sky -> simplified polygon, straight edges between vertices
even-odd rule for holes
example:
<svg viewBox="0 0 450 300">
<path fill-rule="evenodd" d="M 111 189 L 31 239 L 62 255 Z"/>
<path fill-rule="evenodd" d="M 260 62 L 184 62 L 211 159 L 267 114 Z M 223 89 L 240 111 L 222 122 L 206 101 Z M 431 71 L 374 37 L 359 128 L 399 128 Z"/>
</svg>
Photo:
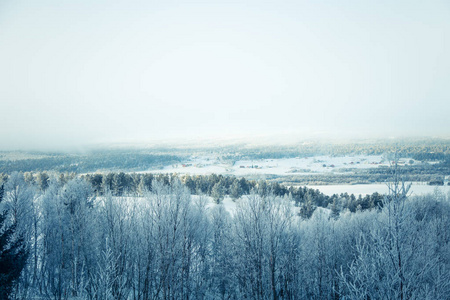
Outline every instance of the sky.
<svg viewBox="0 0 450 300">
<path fill-rule="evenodd" d="M 192 1 L 42 0 L 38 1 L 0 0 L 0 150 L 54 149 L 101 143 L 149 141 L 184 139 L 188 140 L 270 135 L 352 137 L 431 136 L 450 137 L 450 1 L 261 1 Z"/>
</svg>

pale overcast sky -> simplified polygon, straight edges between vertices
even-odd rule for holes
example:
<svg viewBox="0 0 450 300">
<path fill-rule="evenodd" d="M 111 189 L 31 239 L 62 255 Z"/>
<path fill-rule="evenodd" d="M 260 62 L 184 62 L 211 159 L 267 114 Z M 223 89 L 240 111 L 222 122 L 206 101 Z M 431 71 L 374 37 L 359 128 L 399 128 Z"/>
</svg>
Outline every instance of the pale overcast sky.
<svg viewBox="0 0 450 300">
<path fill-rule="evenodd" d="M 260 1 L 144 1 L 42 0 L 38 1 L 0 0 L 0 149 L 24 149 L 74 146 L 100 142 L 148 140 L 174 138 L 221 137 L 284 133 L 294 134 L 367 135 L 390 136 L 397 135 L 450 136 L 450 1 Z"/>
</svg>

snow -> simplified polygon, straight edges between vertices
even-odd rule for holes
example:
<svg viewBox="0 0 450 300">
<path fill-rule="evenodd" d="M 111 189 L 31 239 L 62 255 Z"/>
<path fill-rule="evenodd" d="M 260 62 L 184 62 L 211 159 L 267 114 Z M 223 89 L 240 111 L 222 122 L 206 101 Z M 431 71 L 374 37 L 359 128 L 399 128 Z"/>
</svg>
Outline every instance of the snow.
<svg viewBox="0 0 450 300">
<path fill-rule="evenodd" d="M 195 157 L 185 162 L 180 163 L 167 166 L 162 169 L 153 170 L 149 170 L 149 172 L 154 173 L 166 173 L 189 174 L 201 175 L 218 174 L 225 174 L 231 171 L 231 165 L 219 161 L 217 158 L 209 157 Z"/>
<path fill-rule="evenodd" d="M 289 175 L 295 175 L 324 173 L 343 172 L 339 169 L 361 169 L 377 167 L 382 164 L 383 160 L 381 156 L 361 156 L 346 156 L 342 157 L 320 156 L 305 158 L 273 159 L 259 160 L 254 160 L 250 161 L 246 160 L 236 162 L 233 168 L 235 175 L 262 174 Z"/>
<path fill-rule="evenodd" d="M 381 166 L 389 167 L 389 162 L 385 160 L 379 155 L 352 155 L 350 156 L 340 156 L 336 157 L 330 156 L 317 156 L 305 158 L 262 159 L 260 160 L 243 160 L 237 161 L 233 164 L 226 163 L 220 160 L 216 157 L 195 157 L 183 163 L 166 166 L 161 169 L 147 171 L 153 173 L 171 173 L 196 175 L 221 174 L 225 174 L 238 176 L 253 175 L 304 175 L 330 173 L 335 173 L 335 174 L 352 172 L 352 170 L 360 169 L 377 168 Z M 409 161 L 408 157 L 403 159 L 403 161 Z"/>
<path fill-rule="evenodd" d="M 213 199 L 213 198 L 208 196 L 204 196 L 192 195 L 192 199 L 194 202 L 199 201 L 200 197 L 204 197 L 207 201 L 206 206 L 209 210 L 217 205 L 223 205 L 227 212 L 228 211 L 232 216 L 236 210 L 236 208 L 237 202 L 233 201 L 230 196 L 225 196 L 225 197 L 220 204 L 216 204 Z M 239 200 L 240 199 L 236 200 L 239 201 Z"/>
<path fill-rule="evenodd" d="M 359 195 L 373 194 L 375 192 L 382 194 L 388 193 L 388 188 L 386 184 L 357 184 L 355 185 L 311 185 L 307 186 L 308 188 L 317 189 L 324 194 L 329 195 L 345 193 Z M 410 190 L 410 195 L 420 195 L 432 193 L 437 189 L 445 194 L 450 193 L 450 186 L 432 186 L 424 184 L 418 183 L 413 183 Z"/>
</svg>

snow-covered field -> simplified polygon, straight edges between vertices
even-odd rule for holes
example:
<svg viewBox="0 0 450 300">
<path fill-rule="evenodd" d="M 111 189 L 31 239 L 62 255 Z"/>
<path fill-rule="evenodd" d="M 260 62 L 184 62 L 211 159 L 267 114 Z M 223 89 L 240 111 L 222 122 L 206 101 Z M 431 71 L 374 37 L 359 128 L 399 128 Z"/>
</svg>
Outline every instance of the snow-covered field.
<svg viewBox="0 0 450 300">
<path fill-rule="evenodd" d="M 339 194 L 344 193 L 353 194 L 356 196 L 370 194 L 377 192 L 381 194 L 389 192 L 386 184 L 362 184 L 360 185 L 335 185 L 313 186 L 308 186 L 308 188 L 318 189 L 318 190 L 327 195 Z M 412 196 L 433 193 L 437 190 L 445 194 L 450 194 L 450 186 L 440 186 L 438 187 L 415 183 L 413 183 L 409 194 Z M 225 196 L 219 205 L 223 205 L 226 211 L 233 216 L 235 214 L 238 203 L 242 200 L 240 199 L 233 201 L 230 196 Z M 192 199 L 193 203 L 198 203 L 203 202 L 208 210 L 210 210 L 217 206 L 212 197 L 203 195 L 202 196 L 196 195 L 192 195 Z M 125 197 L 127 204 L 142 205 L 147 201 L 143 198 L 139 197 Z M 102 196 L 95 199 L 100 202 L 104 200 Z M 133 207 L 126 205 L 122 208 L 127 209 Z M 328 214 L 328 210 L 321 208 L 325 210 Z"/>
<path fill-rule="evenodd" d="M 388 188 L 386 184 L 357 184 L 355 185 L 334 185 L 306 186 L 309 188 L 317 189 L 323 193 L 327 195 L 338 194 L 344 193 L 353 194 L 357 195 L 362 194 L 362 195 L 371 194 L 375 192 L 382 194 L 388 193 Z M 413 183 L 410 190 L 410 195 L 421 195 L 425 194 L 432 193 L 437 189 L 445 194 L 450 193 L 450 186 L 447 185 L 443 186 L 432 186 L 424 184 L 417 183 Z"/>
<path fill-rule="evenodd" d="M 221 203 L 224 207 L 229 213 L 233 215 L 236 210 L 236 207 L 237 203 L 230 198 L 232 197 L 226 196 L 222 201 Z M 206 206 L 209 210 L 217 205 L 214 201 L 212 197 L 204 196 L 206 200 Z M 193 201 L 198 201 L 198 200 L 200 197 L 201 196 L 193 195 L 192 196 Z"/>
<path fill-rule="evenodd" d="M 390 166 L 390 162 L 379 155 L 351 155 L 338 157 L 326 156 L 318 156 L 303 158 L 266 159 L 256 160 L 244 160 L 236 161 L 233 165 L 225 163 L 214 157 L 195 157 L 190 160 L 180 164 L 167 166 L 162 169 L 147 171 L 154 173 L 172 173 L 196 175 L 221 174 L 240 176 L 263 175 L 275 175 L 279 176 L 300 175 L 325 174 L 340 174 L 351 173 L 359 169 L 377 168 Z M 382 193 L 387 193 L 389 188 L 384 184 L 361 184 L 351 185 L 346 184 L 342 185 L 331 185 L 307 186 L 316 189 L 328 195 L 344 193 L 359 195 L 371 194 L 375 192 Z M 414 183 L 411 188 L 411 195 L 418 195 L 435 192 L 436 186 L 431 186 L 421 183 Z M 398 164 L 403 165 L 412 163 L 417 164 L 422 163 L 409 158 L 401 158 Z M 437 188 L 445 193 L 450 193 L 450 186 L 446 185 Z M 229 199 L 225 199 L 224 204 L 230 201 L 230 205 L 236 205 Z"/>
<path fill-rule="evenodd" d="M 349 156 L 341 157 L 319 156 L 304 158 L 272 159 L 249 161 L 239 161 L 233 166 L 233 170 L 236 175 L 257 174 L 268 174 L 285 175 L 306 174 L 329 173 L 341 173 L 345 171 L 341 169 L 354 169 L 373 168 L 382 165 L 388 165 L 388 161 L 386 164 L 381 156 Z"/>
<path fill-rule="evenodd" d="M 198 175 L 217 174 L 226 174 L 239 176 L 252 175 L 302 175 L 328 173 L 347 173 L 357 169 L 377 168 L 381 166 L 389 167 L 389 161 L 387 161 L 381 156 L 375 156 L 356 155 L 352 156 L 333 157 L 329 156 L 317 156 L 306 158 L 263 159 L 261 160 L 244 160 L 238 161 L 232 165 L 223 162 L 213 157 L 195 157 L 188 161 L 179 164 L 167 166 L 161 169 L 155 170 L 149 170 L 149 172 L 158 173 L 172 173 Z M 410 158 L 403 158 L 400 163 L 409 163 Z"/>
<path fill-rule="evenodd" d="M 388 193 L 387 185 L 383 184 L 363 184 L 359 185 L 337 185 L 315 186 L 309 186 L 307 187 L 317 189 L 327 195 L 330 195 L 344 193 L 353 194 L 357 196 L 360 194 L 364 195 L 376 192 L 381 194 Z M 438 187 L 415 183 L 413 183 L 409 194 L 412 196 L 433 193 L 437 190 L 445 194 L 450 193 L 450 186 L 440 186 Z M 232 215 L 236 212 L 237 203 L 241 200 L 234 201 L 228 196 L 226 196 L 221 203 L 228 212 Z M 199 201 L 200 197 L 203 197 L 203 201 L 206 201 L 206 208 L 211 209 L 217 205 L 212 198 L 213 197 L 192 195 L 193 202 Z"/>
</svg>

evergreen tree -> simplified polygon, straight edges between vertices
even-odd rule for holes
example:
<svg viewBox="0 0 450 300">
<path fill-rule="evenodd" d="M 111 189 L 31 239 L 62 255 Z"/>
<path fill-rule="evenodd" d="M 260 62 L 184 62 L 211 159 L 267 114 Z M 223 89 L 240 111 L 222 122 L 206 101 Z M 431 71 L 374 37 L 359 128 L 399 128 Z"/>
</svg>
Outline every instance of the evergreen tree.
<svg viewBox="0 0 450 300">
<path fill-rule="evenodd" d="M 12 291 L 14 286 L 19 278 L 22 270 L 25 266 L 28 255 L 23 238 L 17 236 L 16 229 L 16 224 L 8 225 L 8 210 L 4 210 L 0 215 L 0 299 L 8 299 L 8 298 Z M 3 184 L 0 188 L 0 205 L 2 203 L 4 192 Z"/>
<path fill-rule="evenodd" d="M 315 211 L 316 207 L 313 203 L 313 196 L 309 193 L 308 192 L 305 196 L 305 201 L 301 206 L 299 215 L 304 219 L 309 219 Z"/>
<path fill-rule="evenodd" d="M 93 190 L 96 195 L 101 195 L 103 192 L 102 185 L 103 179 L 103 175 L 101 174 L 95 174 L 88 177 L 87 176 L 88 180 L 92 185 Z"/>
<path fill-rule="evenodd" d="M 102 180 L 102 189 L 103 193 L 107 192 L 108 191 L 112 191 L 113 189 L 113 183 L 114 173 L 109 173 L 105 175 L 103 175 Z"/>
<path fill-rule="evenodd" d="M 331 205 L 331 215 L 330 217 L 336 220 L 337 218 L 338 220 L 339 216 L 340 213 L 338 205 L 336 199 L 334 199 Z"/>
<path fill-rule="evenodd" d="M 235 179 L 232 184 L 230 190 L 230 195 L 234 201 L 238 199 L 242 196 L 243 192 L 241 187 L 240 182 L 238 179 Z"/>
<path fill-rule="evenodd" d="M 218 204 L 223 200 L 226 193 L 225 187 L 223 181 L 221 180 L 215 184 L 212 189 L 211 194 L 211 195 L 216 203 Z"/>
<path fill-rule="evenodd" d="M 127 186 L 127 179 L 125 173 L 121 172 L 119 173 L 115 173 L 113 177 L 112 185 L 112 189 L 113 193 L 117 196 L 122 196 Z"/>
<path fill-rule="evenodd" d="M 36 174 L 36 182 L 38 186 L 42 191 L 46 190 L 49 184 L 49 179 L 50 179 L 47 173 L 45 172 L 40 172 Z"/>
<path fill-rule="evenodd" d="M 136 188 L 136 191 L 137 195 L 142 196 L 143 196 L 147 189 L 145 183 L 145 181 L 144 176 L 141 176 L 138 184 Z"/>
</svg>

